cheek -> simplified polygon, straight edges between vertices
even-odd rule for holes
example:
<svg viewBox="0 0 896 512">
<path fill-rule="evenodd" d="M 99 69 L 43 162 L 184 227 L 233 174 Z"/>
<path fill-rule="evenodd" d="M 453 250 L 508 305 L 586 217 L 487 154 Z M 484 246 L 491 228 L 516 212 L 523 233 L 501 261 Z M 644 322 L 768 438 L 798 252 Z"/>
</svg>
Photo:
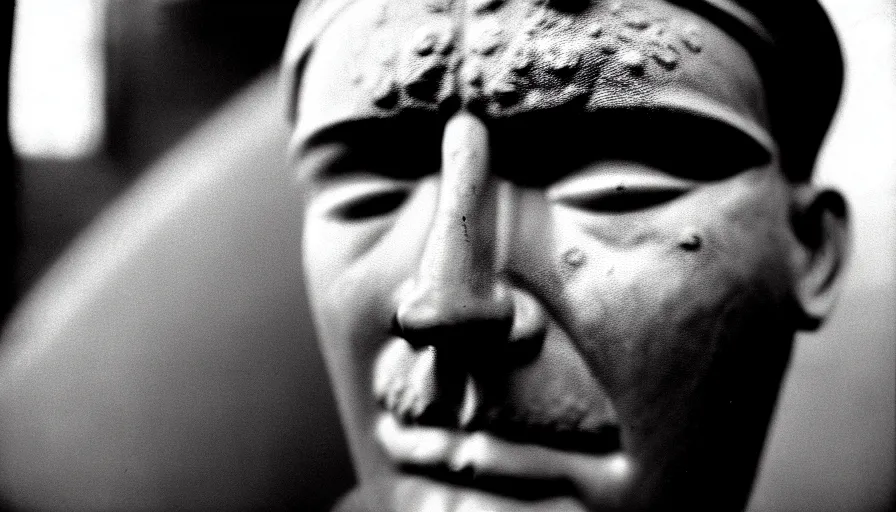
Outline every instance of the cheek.
<svg viewBox="0 0 896 512">
<path fill-rule="evenodd" d="M 716 358 L 721 338 L 727 343 L 741 342 L 729 334 L 746 331 L 734 323 L 780 310 L 790 281 L 783 250 L 788 240 L 785 202 L 776 189 L 761 181 L 757 183 L 732 183 L 709 186 L 651 212 L 581 220 L 556 210 L 554 217 L 557 232 L 555 263 L 563 297 L 557 309 L 570 334 L 596 374 L 633 423 L 656 423 L 662 415 L 681 414 Z"/>
<path fill-rule="evenodd" d="M 381 218 L 351 223 L 331 220 L 321 215 L 314 215 L 312 210 L 306 218 L 303 246 L 304 267 L 308 292 L 321 342 L 328 358 L 351 364 L 367 362 L 388 336 L 394 310 L 394 296 L 399 286 L 413 274 L 431 217 L 436 190 L 432 184 L 423 183 L 401 208 L 392 214 Z"/>
</svg>

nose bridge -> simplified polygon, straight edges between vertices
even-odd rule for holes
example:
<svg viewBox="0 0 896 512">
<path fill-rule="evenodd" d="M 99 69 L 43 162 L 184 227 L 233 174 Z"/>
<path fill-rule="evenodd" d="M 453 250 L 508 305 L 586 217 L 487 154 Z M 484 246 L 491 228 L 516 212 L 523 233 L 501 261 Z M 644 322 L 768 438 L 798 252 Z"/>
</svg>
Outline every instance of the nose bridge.
<svg viewBox="0 0 896 512">
<path fill-rule="evenodd" d="M 491 174 L 488 129 L 480 119 L 467 112 L 461 112 L 450 119 L 445 128 L 442 145 L 442 168 L 440 192 L 437 206 L 411 291 L 400 302 L 397 315 L 399 325 L 411 343 L 432 344 L 448 328 L 454 331 L 451 336 L 456 338 L 459 327 L 476 325 L 479 337 L 485 327 L 502 333 L 509 330 L 512 312 L 512 304 L 497 276 L 500 249 L 498 184 Z M 410 339 L 419 335 L 420 340 Z"/>
<path fill-rule="evenodd" d="M 478 295 L 494 284 L 497 202 L 495 185 L 490 172 L 490 152 L 487 128 L 482 121 L 471 114 L 462 112 L 447 122 L 443 138 L 442 151 L 443 163 L 439 202 L 420 265 L 420 279 L 430 279 L 444 286 L 469 288 Z"/>
</svg>

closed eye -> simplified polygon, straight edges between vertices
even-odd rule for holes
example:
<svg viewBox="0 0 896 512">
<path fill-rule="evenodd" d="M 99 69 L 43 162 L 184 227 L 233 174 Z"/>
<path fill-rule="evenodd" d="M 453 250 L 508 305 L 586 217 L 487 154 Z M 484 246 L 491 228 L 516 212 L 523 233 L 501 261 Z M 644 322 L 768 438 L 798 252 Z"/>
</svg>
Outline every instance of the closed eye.
<svg viewBox="0 0 896 512">
<path fill-rule="evenodd" d="M 407 196 L 407 191 L 401 190 L 387 192 L 359 198 L 342 206 L 332 213 L 338 217 L 345 220 L 358 220 L 386 215 L 394 211 L 403 203 Z"/>
<path fill-rule="evenodd" d="M 628 163 L 621 166 L 617 164 L 604 164 L 582 173 L 578 173 L 552 186 L 547 193 L 550 200 L 572 207 L 593 212 L 618 213 L 639 211 L 655 207 L 677 198 L 695 188 L 697 182 L 667 175 L 645 167 Z"/>
<path fill-rule="evenodd" d="M 336 186 L 319 194 L 313 201 L 312 208 L 329 218 L 342 221 L 359 221 L 382 217 L 390 214 L 397 210 L 406 200 L 410 192 L 410 188 L 406 185 L 384 181 L 354 183 Z"/>
<path fill-rule="evenodd" d="M 573 200 L 564 202 L 570 206 L 586 210 L 598 212 L 618 213 L 642 210 L 653 207 L 674 199 L 685 192 L 677 190 L 652 190 L 632 191 L 628 190 L 594 194 L 590 197 L 577 198 Z"/>
</svg>

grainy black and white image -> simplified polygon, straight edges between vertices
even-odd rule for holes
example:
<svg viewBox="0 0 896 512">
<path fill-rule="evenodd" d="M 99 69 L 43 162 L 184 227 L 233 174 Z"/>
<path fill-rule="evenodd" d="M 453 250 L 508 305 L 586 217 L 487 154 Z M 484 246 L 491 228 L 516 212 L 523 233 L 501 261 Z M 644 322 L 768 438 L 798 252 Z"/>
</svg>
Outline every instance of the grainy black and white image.
<svg viewBox="0 0 896 512">
<path fill-rule="evenodd" d="M 7 72 L 2 225 L 2 330 L 0 334 L 0 510 L 27 511 L 596 512 L 612 511 L 885 512 L 896 508 L 896 4 L 889 0 L 11 0 L 4 5 L 3 56 Z"/>
</svg>

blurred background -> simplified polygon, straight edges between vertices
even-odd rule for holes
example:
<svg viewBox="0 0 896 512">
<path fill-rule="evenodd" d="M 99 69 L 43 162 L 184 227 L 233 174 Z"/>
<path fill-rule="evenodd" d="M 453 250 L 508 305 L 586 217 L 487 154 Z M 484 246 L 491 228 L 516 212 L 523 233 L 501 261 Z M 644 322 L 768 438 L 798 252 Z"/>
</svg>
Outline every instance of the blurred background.
<svg viewBox="0 0 896 512">
<path fill-rule="evenodd" d="M 324 510 L 354 482 L 325 373 L 316 349 L 299 271 L 299 204 L 283 158 L 288 128 L 273 74 L 297 0 L 18 0 L 4 4 L 3 48 L 11 41 L 8 113 L 9 146 L 0 146 L 5 162 L 0 201 L 3 336 L 0 345 L 0 499 L 6 508 L 34 510 Z M 750 507 L 754 511 L 880 511 L 893 509 L 896 456 L 896 109 L 896 7 L 891 0 L 823 0 L 843 41 L 848 73 L 845 98 L 815 175 L 818 182 L 843 190 L 852 208 L 855 250 L 837 313 L 820 333 L 800 337 Z"/>
<path fill-rule="evenodd" d="M 219 0 L 16 0 L 14 48 L 10 84 L 10 129 L 12 142 L 17 155 L 21 236 L 14 289 L 21 294 L 84 226 L 156 159 L 243 86 L 278 61 L 297 0 L 267 0 L 256 2 Z"/>
</svg>

